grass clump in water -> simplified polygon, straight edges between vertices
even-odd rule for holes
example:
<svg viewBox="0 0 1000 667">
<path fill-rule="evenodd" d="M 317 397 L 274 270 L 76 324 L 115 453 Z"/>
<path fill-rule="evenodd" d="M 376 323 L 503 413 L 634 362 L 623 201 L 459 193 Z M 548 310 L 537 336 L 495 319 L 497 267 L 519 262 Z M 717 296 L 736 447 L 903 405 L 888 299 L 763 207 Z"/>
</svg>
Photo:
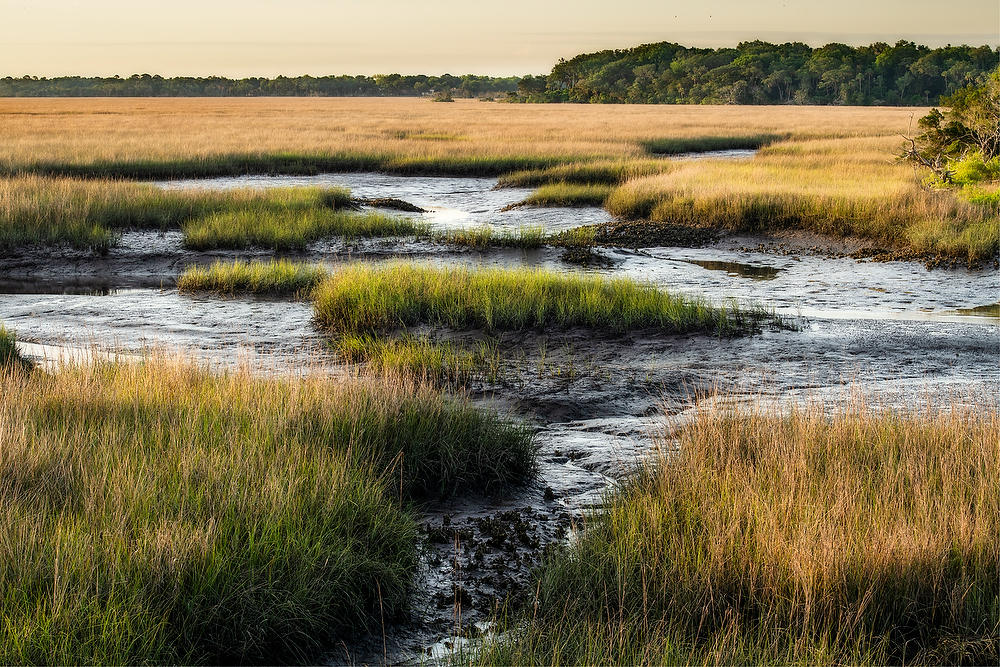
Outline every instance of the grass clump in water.
<svg viewBox="0 0 1000 667">
<path fill-rule="evenodd" d="M 182 228 L 185 247 L 198 250 L 226 248 L 239 249 L 258 247 L 280 250 L 303 250 L 310 242 L 333 236 L 359 238 L 414 235 L 427 232 L 426 224 L 402 217 L 389 216 L 374 212 L 361 213 L 326 209 L 316 209 L 301 211 L 288 211 L 264 209 L 250 209 L 217 213 L 187 222 Z"/>
<path fill-rule="evenodd" d="M 499 229 L 486 225 L 441 233 L 434 236 L 437 241 L 453 245 L 473 248 L 477 250 L 484 250 L 494 247 L 502 247 L 528 249 L 537 249 L 543 247 L 548 241 L 548 236 L 542 226 L 523 226 L 513 230 L 509 229 Z"/>
<path fill-rule="evenodd" d="M 210 291 L 226 294 L 255 294 L 307 296 L 316 285 L 329 275 L 329 270 L 320 265 L 297 262 L 282 259 L 264 262 L 235 260 L 231 262 L 215 262 L 209 267 L 192 266 L 186 269 L 177 282 L 178 290 L 182 292 Z"/>
<path fill-rule="evenodd" d="M 528 197 L 516 206 L 559 207 L 569 207 L 602 206 L 612 190 L 612 186 L 599 184 L 579 184 L 558 183 L 541 186 Z"/>
<path fill-rule="evenodd" d="M 755 310 L 713 307 L 700 300 L 679 296 L 631 280 L 578 275 L 565 275 L 550 271 L 529 269 L 473 269 L 462 267 L 440 268 L 403 263 L 376 266 L 357 264 L 341 269 L 322 282 L 314 292 L 316 319 L 322 326 L 342 332 L 357 333 L 386 331 L 419 324 L 442 325 L 457 329 L 516 330 L 531 328 L 580 326 L 621 331 L 640 328 L 657 328 L 672 332 L 697 331 L 740 332 L 750 329 L 768 316 Z"/>
<path fill-rule="evenodd" d="M 1000 495 L 1000 467 L 996 466 L 999 413 L 954 406 L 948 411 L 898 415 L 857 405 L 842 413 L 826 417 L 820 408 L 801 408 L 786 416 L 764 408 L 735 412 L 718 408 L 699 411 L 691 424 L 661 442 L 670 453 L 614 493 L 592 519 L 578 542 L 552 558 L 541 568 L 532 620 L 475 656 L 483 664 L 997 664 L 1000 641 Z"/>
<path fill-rule="evenodd" d="M 617 185 L 629 179 L 663 173 L 672 167 L 671 162 L 659 160 L 645 160 L 633 159 L 633 160 L 574 162 L 540 169 L 517 171 L 499 177 L 497 187 L 536 187 L 559 184 L 592 185 Z"/>
<path fill-rule="evenodd" d="M 336 639 L 375 629 L 404 608 L 416 563 L 416 528 L 399 500 L 493 486 L 527 476 L 533 456 L 530 434 L 522 427 L 411 382 L 390 378 L 345 382 L 321 377 L 290 379 L 260 377 L 244 370 L 218 375 L 187 364 L 155 359 L 137 364 L 93 364 L 19 378 L 0 372 L 0 494 L 4 500 L 0 528 L 0 587 L 5 619 L 0 628 L 0 661 L 7 664 L 310 662 Z"/>
<path fill-rule="evenodd" d="M 365 363 L 370 369 L 383 373 L 404 373 L 411 376 L 454 384 L 460 384 L 478 376 L 493 380 L 500 375 L 501 361 L 496 344 L 489 341 L 481 341 L 470 347 L 448 342 L 435 342 L 426 337 L 403 336 L 386 338 L 365 334 L 344 334 L 336 338 L 334 346 L 343 359 L 351 363 Z"/>
</svg>

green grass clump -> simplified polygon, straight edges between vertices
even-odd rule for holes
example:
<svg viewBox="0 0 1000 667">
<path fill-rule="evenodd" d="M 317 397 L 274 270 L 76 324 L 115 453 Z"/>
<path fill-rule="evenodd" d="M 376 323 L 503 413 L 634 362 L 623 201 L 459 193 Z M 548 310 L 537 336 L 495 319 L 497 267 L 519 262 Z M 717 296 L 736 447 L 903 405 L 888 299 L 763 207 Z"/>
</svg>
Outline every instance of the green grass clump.
<svg viewBox="0 0 1000 667">
<path fill-rule="evenodd" d="M 749 149 L 754 150 L 783 139 L 785 135 L 765 134 L 755 134 L 740 136 L 719 136 L 679 137 L 656 139 L 641 142 L 641 147 L 650 154 L 674 154 L 726 150 Z"/>
<path fill-rule="evenodd" d="M 535 249 L 543 247 L 548 242 L 548 237 L 542 226 L 523 226 L 513 230 L 509 229 L 500 230 L 487 225 L 477 227 L 451 231 L 437 234 L 434 239 L 443 243 L 483 250 L 493 247 L 503 247 L 527 249 Z"/>
<path fill-rule="evenodd" d="M 12 332 L 0 324 L 0 374 L 7 370 L 30 370 L 32 366 L 31 362 L 24 358 L 21 354 L 16 345 L 16 338 Z"/>
<path fill-rule="evenodd" d="M 581 326 L 622 331 L 639 328 L 657 328 L 672 332 L 701 331 L 737 332 L 747 330 L 766 316 L 756 311 L 714 307 L 696 299 L 674 295 L 654 287 L 623 279 L 608 279 L 596 276 L 566 275 L 544 270 L 473 269 L 462 267 L 440 268 L 403 263 L 380 265 L 355 264 L 338 270 L 314 290 L 316 319 L 322 326 L 342 332 L 357 333 L 385 331 L 420 324 L 443 325 L 458 329 L 517 330 L 534 327 L 562 327 Z"/>
<path fill-rule="evenodd" d="M 557 165 L 543 169 L 523 170 L 503 175 L 499 178 L 497 187 L 535 187 L 563 183 L 581 185 L 617 185 L 629 179 L 667 172 L 672 166 L 670 162 L 658 160 L 599 161 L 575 162 Z"/>
<path fill-rule="evenodd" d="M 783 415 L 763 409 L 734 413 L 718 408 L 700 411 L 690 424 L 662 443 L 669 453 L 610 496 L 573 545 L 550 558 L 540 570 L 534 608 L 508 620 L 510 632 L 472 657 L 481 664 L 997 664 L 1000 648 L 1000 468 L 996 464 L 1000 415 L 995 411 L 953 405 L 949 411 L 899 415 L 856 405 L 833 417 L 811 407 Z"/>
<path fill-rule="evenodd" d="M 242 249 L 257 247 L 278 250 L 303 250 L 310 242 L 334 236 L 357 238 L 413 235 L 427 232 L 427 224 L 402 217 L 391 216 L 374 212 L 355 212 L 326 209 L 313 209 L 301 211 L 274 210 L 265 208 L 217 213 L 185 223 L 182 228 L 185 246 L 195 250 L 218 249 Z"/>
<path fill-rule="evenodd" d="M 282 259 L 265 262 L 236 260 L 231 262 L 215 262 L 208 268 L 196 266 L 188 267 L 178 279 L 177 284 L 178 290 L 182 292 L 208 291 L 226 294 L 253 294 L 305 296 L 330 273 L 321 265 L 296 262 Z"/>
<path fill-rule="evenodd" d="M 518 205 L 546 207 L 565 207 L 602 206 L 613 188 L 609 185 L 593 184 L 586 185 L 562 183 L 542 185 Z"/>
<path fill-rule="evenodd" d="M 155 359 L 135 364 L 94 364 L 19 377 L 0 373 L 0 498 L 0 596 L 4 610 L 0 631 L 0 662 L 7 664 L 117 664 L 311 662 L 337 639 L 376 629 L 403 609 L 416 565 L 416 528 L 399 499 L 486 488 L 522 478 L 531 471 L 531 435 L 522 427 L 414 383 L 388 378 L 346 382 L 320 377 L 290 379 L 256 376 L 245 370 L 219 375 L 182 363 Z"/>
<path fill-rule="evenodd" d="M 496 345 L 490 342 L 478 342 L 470 347 L 447 342 L 435 342 L 426 337 L 407 336 L 386 338 L 365 334 L 346 334 L 337 337 L 333 345 L 343 359 L 351 363 L 363 363 L 373 370 L 384 373 L 402 373 L 415 377 L 458 384 L 463 383 L 476 376 L 481 376 L 487 379 L 495 379 L 500 373 L 501 362 Z"/>
<path fill-rule="evenodd" d="M 119 231 L 125 229 L 165 229 L 176 228 L 195 218 L 241 210 L 268 211 L 274 214 L 338 209 L 350 204 L 350 192 L 342 188 L 279 188 L 264 190 L 243 189 L 222 191 L 198 190 L 165 190 L 152 185 L 117 181 L 94 181 L 28 176 L 0 180 L 0 249 L 35 245 L 69 244 L 74 247 L 105 251 L 115 243 Z"/>
</svg>

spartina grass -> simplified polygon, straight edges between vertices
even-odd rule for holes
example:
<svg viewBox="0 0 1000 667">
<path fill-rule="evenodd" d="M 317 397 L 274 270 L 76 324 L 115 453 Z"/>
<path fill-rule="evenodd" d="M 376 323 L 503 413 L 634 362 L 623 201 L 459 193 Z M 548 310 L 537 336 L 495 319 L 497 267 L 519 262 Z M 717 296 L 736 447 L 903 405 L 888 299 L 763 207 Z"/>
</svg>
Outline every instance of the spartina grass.
<svg viewBox="0 0 1000 667">
<path fill-rule="evenodd" d="M 0 325 L 0 374 L 18 371 L 26 371 L 32 368 L 32 363 L 22 355 L 16 344 L 16 338 L 13 332 Z"/>
<path fill-rule="evenodd" d="M 329 275 L 329 270 L 321 265 L 280 259 L 265 262 L 236 260 L 229 262 L 215 262 L 208 267 L 194 266 L 188 267 L 176 281 L 179 292 L 197 292 L 206 291 L 232 295 L 239 294 L 255 294 L 279 296 L 288 295 L 308 297 L 312 289 Z"/>
<path fill-rule="evenodd" d="M 188 221 L 182 227 L 185 247 L 196 250 L 219 249 L 243 249 L 256 247 L 277 250 L 304 250 L 309 243 L 329 237 L 341 237 L 349 239 L 423 234 L 427 232 L 426 224 L 411 219 L 374 212 L 359 212 L 322 209 L 292 211 L 253 208 L 215 213 Z"/>
<path fill-rule="evenodd" d="M 0 595 L 5 615 L 0 630 L 0 660 L 6 664 L 311 662 L 335 640 L 377 628 L 404 609 L 416 564 L 416 526 L 400 500 L 499 486 L 530 474 L 533 452 L 527 429 L 421 385 L 396 378 L 341 381 L 320 377 L 296 378 L 264 377 L 241 370 L 220 375 L 185 363 L 156 358 L 133 364 L 96 363 L 18 377 L 0 371 L 0 513 Z"/>
<path fill-rule="evenodd" d="M 953 405 L 949 409 L 896 413 L 857 403 L 831 416 L 815 405 L 780 414 L 772 408 L 702 409 L 679 431 L 660 440 L 664 453 L 613 494 L 585 525 L 579 540 L 548 560 L 540 571 L 534 610 L 507 620 L 523 624 L 473 657 L 481 664 L 996 664 L 1000 645 L 1000 512 L 997 410 Z"/>
<path fill-rule="evenodd" d="M 431 266 L 396 262 L 382 265 L 352 264 L 335 272 L 314 290 L 315 319 L 321 326 L 338 332 L 355 333 L 382 332 L 420 324 L 441 325 L 456 329 L 517 330 L 532 328 L 580 326 L 617 331 L 651 327 L 669 332 L 699 331 L 741 333 L 775 318 L 754 308 L 716 307 L 697 299 L 674 294 L 629 280 L 580 275 L 566 275 L 544 270 L 522 269 L 477 269 L 462 267 L 439 268 Z"/>
<path fill-rule="evenodd" d="M 612 186 L 600 184 L 584 184 L 555 183 L 541 186 L 525 199 L 515 206 L 558 207 L 567 207 L 602 206 L 612 190 Z"/>
<path fill-rule="evenodd" d="M 0 248 L 12 248 L 21 246 L 67 244 L 77 247 L 106 250 L 114 244 L 118 231 L 125 229 L 175 229 L 191 219 L 228 211 L 251 210 L 287 213 L 339 209 L 350 204 L 350 192 L 342 188 L 280 188 L 265 190 L 240 189 L 223 191 L 197 190 L 165 190 L 151 185 L 116 181 L 88 181 L 64 178 L 46 178 L 35 176 L 0 179 Z"/>
</svg>

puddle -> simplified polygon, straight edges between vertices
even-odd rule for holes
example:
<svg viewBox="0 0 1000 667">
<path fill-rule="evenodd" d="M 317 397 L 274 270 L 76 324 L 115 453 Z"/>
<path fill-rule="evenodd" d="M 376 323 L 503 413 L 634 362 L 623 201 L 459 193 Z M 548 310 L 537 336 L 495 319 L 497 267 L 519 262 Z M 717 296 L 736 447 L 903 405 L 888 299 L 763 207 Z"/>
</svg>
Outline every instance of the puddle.
<svg viewBox="0 0 1000 667">
<path fill-rule="evenodd" d="M 707 260 L 701 260 L 689 259 L 684 261 L 712 271 L 724 271 L 728 276 L 747 278 L 754 280 L 772 280 L 778 276 L 782 269 L 769 266 L 745 264 L 737 262 L 731 262 Z"/>
</svg>

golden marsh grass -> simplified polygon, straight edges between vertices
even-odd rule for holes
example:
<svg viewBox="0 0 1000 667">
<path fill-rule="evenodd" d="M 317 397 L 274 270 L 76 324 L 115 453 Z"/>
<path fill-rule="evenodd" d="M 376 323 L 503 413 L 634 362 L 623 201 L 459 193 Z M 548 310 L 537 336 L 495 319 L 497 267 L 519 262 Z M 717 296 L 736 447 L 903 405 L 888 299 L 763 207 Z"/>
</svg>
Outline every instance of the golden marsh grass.
<svg viewBox="0 0 1000 667">
<path fill-rule="evenodd" d="M 524 631 L 516 631 L 475 657 L 482 664 L 996 664 L 1000 642 L 1000 480 L 1000 412 L 963 406 L 898 414 L 858 402 L 831 416 L 815 405 L 784 414 L 770 407 L 700 409 L 691 423 L 661 440 L 664 455 L 609 498 L 607 505 L 598 510 L 579 541 L 549 561 L 541 571 L 535 609 Z"/>
</svg>

